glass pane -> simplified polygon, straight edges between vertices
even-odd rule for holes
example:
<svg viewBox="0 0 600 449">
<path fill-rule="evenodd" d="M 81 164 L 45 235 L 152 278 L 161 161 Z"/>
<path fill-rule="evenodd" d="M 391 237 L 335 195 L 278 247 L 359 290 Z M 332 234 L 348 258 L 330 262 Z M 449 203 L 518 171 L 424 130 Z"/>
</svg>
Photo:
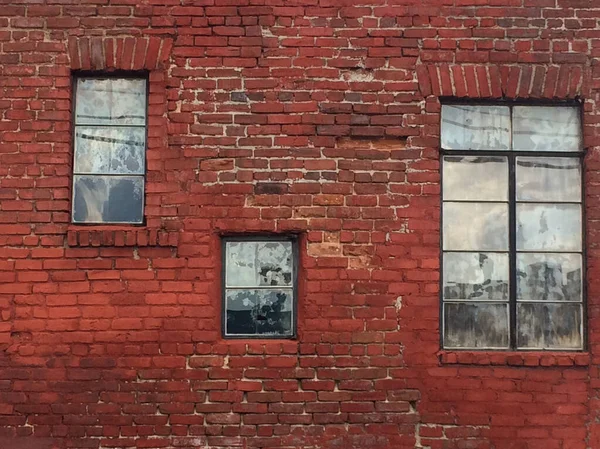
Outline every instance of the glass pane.
<svg viewBox="0 0 600 449">
<path fill-rule="evenodd" d="M 517 200 L 526 201 L 532 201 L 581 202 L 581 166 L 579 158 L 560 158 L 518 157 L 516 172 L 516 190 Z"/>
<path fill-rule="evenodd" d="M 580 109 L 576 107 L 534 106 L 515 106 L 514 110 L 513 127 L 514 131 L 513 138 L 513 150 L 565 151 L 581 151 L 581 143 Z"/>
<path fill-rule="evenodd" d="M 292 335 L 292 330 L 293 306 L 292 299 L 293 295 L 291 290 L 262 290 L 260 297 L 260 306 L 257 316 L 257 333 L 263 335 L 275 334 L 278 335 Z"/>
<path fill-rule="evenodd" d="M 518 330 L 517 335 L 517 343 L 520 348 L 537 349 L 582 349 L 581 325 L 582 319 L 582 309 L 580 304 L 564 303 L 519 303 L 517 313 Z"/>
<path fill-rule="evenodd" d="M 517 254 L 517 299 L 527 301 L 582 301 L 582 260 L 580 254 L 554 254 L 550 253 L 540 254 Z"/>
<path fill-rule="evenodd" d="M 146 81 L 142 79 L 95 79 L 79 78 L 77 81 L 76 102 L 75 124 L 116 125 L 144 125 L 146 121 Z"/>
<path fill-rule="evenodd" d="M 443 274 L 444 284 L 443 291 L 444 299 L 461 300 L 483 300 L 508 301 L 509 289 L 509 259 L 507 254 L 491 253 L 445 253 L 443 257 Z"/>
<path fill-rule="evenodd" d="M 79 223 L 141 223 L 143 218 L 143 204 L 144 180 L 143 176 L 129 177 L 75 175 L 74 180 L 73 211 L 73 221 Z"/>
<path fill-rule="evenodd" d="M 443 206 L 443 234 L 444 250 L 479 250 L 483 251 L 490 250 L 502 251 L 508 249 L 508 204 L 496 203 L 463 203 L 445 202 Z"/>
<path fill-rule="evenodd" d="M 291 335 L 293 314 L 292 290 L 250 290 L 226 290 L 226 335 Z"/>
<path fill-rule="evenodd" d="M 517 249 L 529 251 L 581 251 L 581 206 L 570 204 L 517 204 Z"/>
<path fill-rule="evenodd" d="M 499 106 L 443 105 L 442 109 L 441 138 L 443 149 L 506 150 L 510 148 L 510 112 L 508 107 Z"/>
<path fill-rule="evenodd" d="M 246 241 L 242 242 L 226 242 L 226 282 L 227 286 L 292 286 L 292 243 L 283 241 L 264 242 L 260 241 Z"/>
<path fill-rule="evenodd" d="M 449 348 L 507 348 L 509 344 L 508 304 L 468 303 L 444 303 L 444 347 Z"/>
<path fill-rule="evenodd" d="M 444 156 L 443 161 L 443 196 L 445 200 L 473 200 L 506 201 L 508 197 L 508 161 L 506 157 L 483 157 L 461 156 Z"/>
<path fill-rule="evenodd" d="M 145 128 L 135 127 L 89 127 L 77 126 L 75 132 L 75 173 L 115 174 L 144 174 L 145 144 Z"/>
<path fill-rule="evenodd" d="M 226 293 L 226 335 L 241 335 L 245 334 L 252 335 L 256 335 L 256 311 L 259 307 L 258 302 L 258 292 L 254 290 L 228 290 Z"/>
</svg>

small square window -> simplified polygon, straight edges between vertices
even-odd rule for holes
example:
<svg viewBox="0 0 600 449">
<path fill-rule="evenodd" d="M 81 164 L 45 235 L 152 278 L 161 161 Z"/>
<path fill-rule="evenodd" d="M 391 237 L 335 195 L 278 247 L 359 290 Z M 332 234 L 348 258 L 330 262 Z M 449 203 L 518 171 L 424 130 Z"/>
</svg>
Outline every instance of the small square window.
<svg viewBox="0 0 600 449">
<path fill-rule="evenodd" d="M 297 249 L 295 239 L 278 237 L 224 238 L 223 247 L 224 266 L 223 271 L 223 333 L 226 338 L 290 338 L 295 336 L 296 322 Z"/>
<path fill-rule="evenodd" d="M 583 247 L 582 168 L 582 137 L 579 107 L 570 106 L 454 105 L 442 106 L 441 144 L 442 148 L 442 236 L 443 242 L 442 309 L 443 346 L 451 349 L 582 350 L 584 345 Z"/>
<path fill-rule="evenodd" d="M 139 224 L 143 222 L 146 146 L 146 101 L 147 81 L 142 78 L 96 78 L 80 77 L 76 79 L 75 94 L 74 137 L 74 163 L 72 217 L 73 223 L 118 223 Z"/>
</svg>

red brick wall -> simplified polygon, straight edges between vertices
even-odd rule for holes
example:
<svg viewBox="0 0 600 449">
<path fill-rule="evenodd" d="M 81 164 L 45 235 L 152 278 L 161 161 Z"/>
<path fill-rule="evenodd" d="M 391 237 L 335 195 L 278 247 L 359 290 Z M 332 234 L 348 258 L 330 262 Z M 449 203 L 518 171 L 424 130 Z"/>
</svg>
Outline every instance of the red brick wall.
<svg viewBox="0 0 600 449">
<path fill-rule="evenodd" d="M 0 448 L 282 448 L 579 449 L 600 447 L 598 349 L 600 274 L 600 140 L 598 136 L 600 89 L 600 4 L 589 0 L 3 0 L 0 13 Z M 576 354 L 445 353 L 439 348 L 439 97 L 583 99 L 585 114 L 589 353 Z M 147 70 L 150 78 L 146 227 L 77 227 L 70 224 L 72 70 Z M 298 337 L 295 341 L 224 341 L 220 330 L 220 235 L 256 231 L 301 234 Z"/>
</svg>

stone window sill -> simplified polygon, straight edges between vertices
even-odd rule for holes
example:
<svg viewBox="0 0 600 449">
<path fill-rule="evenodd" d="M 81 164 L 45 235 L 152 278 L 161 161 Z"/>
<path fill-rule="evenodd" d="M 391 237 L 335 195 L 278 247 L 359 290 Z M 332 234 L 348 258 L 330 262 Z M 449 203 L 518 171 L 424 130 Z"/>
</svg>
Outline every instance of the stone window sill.
<svg viewBox="0 0 600 449">
<path fill-rule="evenodd" d="M 513 366 L 536 367 L 534 366 L 551 367 L 584 367 L 590 365 L 590 354 L 586 352 L 572 352 L 548 351 L 528 352 L 506 351 L 461 351 L 443 350 L 438 352 L 439 359 L 442 365 Z"/>
<path fill-rule="evenodd" d="M 69 247 L 174 247 L 178 246 L 179 240 L 179 232 L 150 229 L 144 227 L 124 226 L 70 226 L 67 231 L 67 243 Z"/>
</svg>

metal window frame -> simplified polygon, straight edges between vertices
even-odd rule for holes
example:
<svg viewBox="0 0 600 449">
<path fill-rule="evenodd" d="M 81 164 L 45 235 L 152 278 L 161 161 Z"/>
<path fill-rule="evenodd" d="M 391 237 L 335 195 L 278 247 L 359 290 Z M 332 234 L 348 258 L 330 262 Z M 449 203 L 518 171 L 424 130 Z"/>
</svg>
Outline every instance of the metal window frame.
<svg viewBox="0 0 600 449">
<path fill-rule="evenodd" d="M 251 235 L 237 235 L 223 236 L 221 239 L 221 334 L 223 339 L 232 340 L 248 339 L 253 340 L 292 340 L 297 338 L 298 294 L 299 253 L 298 236 L 294 234 L 275 235 L 271 234 L 253 234 Z M 227 259 L 227 244 L 233 242 L 289 242 L 292 246 L 292 283 L 291 287 L 284 287 L 279 289 L 292 289 L 292 308 L 291 333 L 284 335 L 262 334 L 239 334 L 231 335 L 226 332 L 227 319 L 226 296 L 227 288 L 226 281 Z M 239 289 L 261 289 L 261 287 L 239 287 Z"/>
<path fill-rule="evenodd" d="M 580 151 L 525 151 L 512 149 L 513 131 L 513 111 L 515 106 L 577 107 L 579 111 L 579 124 L 583 140 L 583 109 L 581 101 L 538 101 L 534 102 L 501 100 L 501 101 L 463 101 L 448 98 L 441 100 L 441 106 L 504 106 L 510 109 L 510 148 L 506 150 L 474 150 L 446 149 L 442 147 L 441 112 L 440 107 L 440 134 L 439 138 L 440 160 L 440 252 L 439 265 L 440 269 L 439 284 L 440 347 L 452 351 L 507 351 L 524 352 L 539 351 L 582 352 L 586 350 L 588 344 L 587 307 L 586 242 L 585 169 L 585 148 L 582 142 Z M 508 301 L 509 343 L 508 348 L 464 347 L 449 347 L 444 344 L 445 326 L 444 304 L 451 301 L 444 301 L 444 280 L 443 257 L 446 252 L 491 252 L 507 254 L 509 258 L 509 297 Z M 580 328 L 582 343 L 581 348 L 525 348 L 517 346 L 517 285 L 517 254 L 522 253 L 546 253 L 580 254 L 582 263 L 582 301 L 572 304 L 580 304 L 582 309 Z M 443 161 L 445 156 L 455 156 L 506 157 L 508 164 L 508 201 L 495 201 L 508 204 L 508 225 L 509 239 L 507 251 L 462 251 L 444 250 L 443 219 L 444 221 L 443 207 L 445 202 L 443 188 Z M 577 204 L 581 206 L 581 251 L 516 251 L 516 212 L 517 204 L 545 204 Z M 564 157 L 578 159 L 581 169 L 581 202 L 540 202 L 516 200 L 516 157 Z M 494 201 L 465 201 L 449 200 L 447 202 L 474 203 L 494 203 Z M 506 304 L 499 301 L 485 301 L 491 304 Z"/>
<path fill-rule="evenodd" d="M 71 102 L 72 106 L 71 115 L 71 126 L 72 172 L 70 190 L 71 195 L 70 218 L 70 223 L 77 226 L 101 225 L 106 226 L 129 226 L 140 227 L 145 226 L 146 222 L 145 208 L 146 202 L 146 184 L 148 167 L 147 166 L 148 132 L 149 89 L 150 85 L 149 74 L 147 71 L 127 71 L 117 70 L 112 72 L 78 71 L 73 72 L 71 78 L 71 89 L 72 95 Z M 98 173 L 77 173 L 75 170 L 76 148 L 76 131 L 78 126 L 76 122 L 77 92 L 77 84 L 80 79 L 100 80 L 111 79 L 139 79 L 145 81 L 145 91 L 146 98 L 144 116 L 144 149 L 143 154 L 144 174 L 121 175 Z M 83 175 L 92 176 L 117 177 L 134 177 L 142 179 L 142 202 L 141 206 L 142 214 L 140 221 L 74 221 L 75 189 L 75 177 Z M 80 126 L 99 127 L 121 127 L 130 125 L 82 125 Z M 132 127 L 142 128 L 142 125 L 133 125 Z"/>
</svg>

